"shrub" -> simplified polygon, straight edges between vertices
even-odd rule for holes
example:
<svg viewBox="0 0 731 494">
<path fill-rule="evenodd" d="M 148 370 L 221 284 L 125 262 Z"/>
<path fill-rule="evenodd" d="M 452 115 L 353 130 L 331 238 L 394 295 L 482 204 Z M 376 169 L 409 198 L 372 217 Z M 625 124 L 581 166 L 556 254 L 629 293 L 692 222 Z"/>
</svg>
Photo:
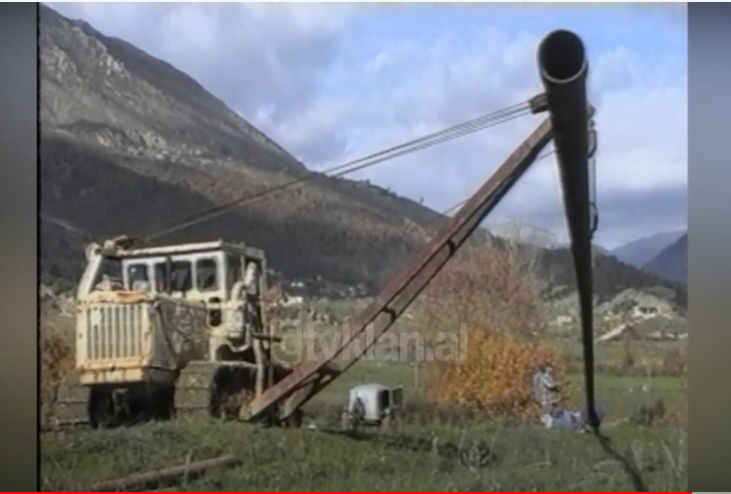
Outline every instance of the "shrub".
<svg viewBox="0 0 731 494">
<path fill-rule="evenodd" d="M 566 362 L 560 352 L 550 345 L 540 341 L 547 326 L 540 295 L 540 288 L 535 271 L 537 264 L 535 251 L 509 242 L 498 241 L 491 247 L 466 247 L 434 280 L 422 298 L 415 304 L 414 317 L 423 329 L 428 343 L 436 342 L 441 334 L 460 331 L 467 336 L 466 354 L 447 362 L 429 362 L 426 367 L 427 399 L 438 406 L 477 408 L 495 417 L 508 418 L 524 417 L 536 412 L 531 377 L 541 363 L 553 364 L 556 379 L 562 380 L 565 374 Z"/>
<path fill-rule="evenodd" d="M 676 348 L 675 349 L 671 349 L 666 352 L 663 357 L 663 367 L 665 371 L 671 374 L 681 376 L 685 376 L 687 372 L 687 360 L 683 352 L 680 349 Z"/>
<path fill-rule="evenodd" d="M 440 406 L 472 407 L 482 410 L 492 417 L 511 418 L 525 418 L 537 412 L 531 377 L 539 365 L 547 363 L 554 367 L 555 376 L 560 382 L 565 375 L 565 364 L 561 354 L 551 346 L 534 340 L 500 331 L 492 331 L 487 328 L 468 331 L 467 355 L 462 359 L 452 362 L 434 363 L 427 378 L 430 382 L 427 393 L 427 399 Z"/>
<path fill-rule="evenodd" d="M 41 327 L 39 336 L 40 364 L 40 391 L 39 395 L 40 405 L 47 419 L 52 416 L 59 398 L 59 391 L 62 384 L 74 372 L 75 358 L 73 343 L 73 327 Z"/>
</svg>

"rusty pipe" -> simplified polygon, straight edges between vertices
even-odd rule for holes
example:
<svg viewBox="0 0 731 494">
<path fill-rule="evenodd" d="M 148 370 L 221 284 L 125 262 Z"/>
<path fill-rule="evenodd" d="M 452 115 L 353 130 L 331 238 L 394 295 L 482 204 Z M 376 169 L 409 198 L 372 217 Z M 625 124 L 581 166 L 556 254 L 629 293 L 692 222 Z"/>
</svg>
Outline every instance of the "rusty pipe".
<svg viewBox="0 0 731 494">
<path fill-rule="evenodd" d="M 589 154 L 589 131 L 588 126 L 590 114 L 586 91 L 588 64 L 585 47 L 580 37 L 569 30 L 557 30 L 548 34 L 539 45 L 538 52 L 539 74 L 545 90 L 547 107 L 554 132 L 554 144 L 562 184 L 564 205 L 571 241 L 571 248 L 576 275 L 582 322 L 582 340 L 584 351 L 585 390 L 587 397 L 588 418 L 591 426 L 598 429 L 599 421 L 594 402 L 593 362 L 594 358 L 593 351 L 592 236 Z"/>
</svg>

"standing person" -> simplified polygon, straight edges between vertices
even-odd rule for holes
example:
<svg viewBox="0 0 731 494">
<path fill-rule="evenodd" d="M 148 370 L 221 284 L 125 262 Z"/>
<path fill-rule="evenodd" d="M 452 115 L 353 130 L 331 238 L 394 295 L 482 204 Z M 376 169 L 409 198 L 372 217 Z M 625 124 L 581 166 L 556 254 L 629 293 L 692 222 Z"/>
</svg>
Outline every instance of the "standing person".
<svg viewBox="0 0 731 494">
<path fill-rule="evenodd" d="M 555 427 L 565 429 L 577 430 L 585 433 L 588 429 L 588 413 L 586 405 L 580 410 L 564 410 L 559 407 L 561 400 L 560 390 L 553 377 L 553 368 L 547 364 L 541 366 L 537 372 L 533 375 L 533 382 L 536 399 L 540 407 L 540 420 L 543 425 L 547 427 Z M 605 415 L 604 410 L 597 404 L 597 413 L 601 420 Z"/>
<path fill-rule="evenodd" d="M 535 396 L 540 408 L 540 421 L 549 428 L 552 424 L 554 419 L 558 412 L 558 405 L 561 399 L 559 389 L 553 378 L 553 370 L 551 364 L 545 364 L 540 366 L 538 370 L 533 377 L 533 383 Z"/>
</svg>

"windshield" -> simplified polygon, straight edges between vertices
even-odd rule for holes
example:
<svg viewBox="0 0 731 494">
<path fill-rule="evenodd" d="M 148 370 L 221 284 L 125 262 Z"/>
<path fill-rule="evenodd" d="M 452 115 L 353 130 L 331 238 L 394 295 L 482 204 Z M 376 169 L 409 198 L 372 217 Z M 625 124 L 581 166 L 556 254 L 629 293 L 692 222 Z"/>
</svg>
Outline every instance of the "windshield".
<svg viewBox="0 0 731 494">
<path fill-rule="evenodd" d="M 218 264 L 215 259 L 209 258 L 202 259 L 199 259 L 196 263 L 196 278 L 198 291 L 215 291 L 219 289 L 218 268 Z"/>
<path fill-rule="evenodd" d="M 148 265 L 140 263 L 141 264 L 133 264 L 128 266 L 127 271 L 128 285 L 129 283 L 128 289 L 135 290 L 140 284 L 149 282 L 149 270 Z"/>
<path fill-rule="evenodd" d="M 186 292 L 192 289 L 192 267 L 190 261 L 174 261 L 170 263 L 170 274 L 168 277 L 166 261 L 155 264 L 155 270 L 156 290 L 159 292 Z"/>
</svg>

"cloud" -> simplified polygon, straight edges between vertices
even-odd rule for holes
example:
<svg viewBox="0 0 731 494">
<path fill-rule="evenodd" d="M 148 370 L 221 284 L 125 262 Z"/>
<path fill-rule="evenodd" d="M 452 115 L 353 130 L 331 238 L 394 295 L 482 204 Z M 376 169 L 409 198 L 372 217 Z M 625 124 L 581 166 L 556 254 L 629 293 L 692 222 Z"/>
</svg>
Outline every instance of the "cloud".
<svg viewBox="0 0 731 494">
<path fill-rule="evenodd" d="M 505 8 L 348 6 L 281 4 L 51 4 L 66 16 L 83 18 L 105 34 L 121 37 L 182 69 L 313 168 L 321 169 L 386 148 L 480 115 L 521 102 L 539 91 L 534 51 L 542 35 L 560 25 L 584 34 L 591 61 L 590 95 L 598 111 L 596 119 L 599 131 L 598 190 L 602 218 L 598 241 L 609 247 L 658 231 L 685 228 L 687 205 L 687 97 L 685 9 L 669 6 L 639 11 L 636 7 L 547 9 L 540 12 Z M 355 174 L 439 210 L 445 210 L 468 197 L 540 120 L 537 116 L 523 118 Z M 517 216 L 565 234 L 556 167 L 550 158 L 537 164 L 497 209 L 494 221 Z"/>
</svg>

